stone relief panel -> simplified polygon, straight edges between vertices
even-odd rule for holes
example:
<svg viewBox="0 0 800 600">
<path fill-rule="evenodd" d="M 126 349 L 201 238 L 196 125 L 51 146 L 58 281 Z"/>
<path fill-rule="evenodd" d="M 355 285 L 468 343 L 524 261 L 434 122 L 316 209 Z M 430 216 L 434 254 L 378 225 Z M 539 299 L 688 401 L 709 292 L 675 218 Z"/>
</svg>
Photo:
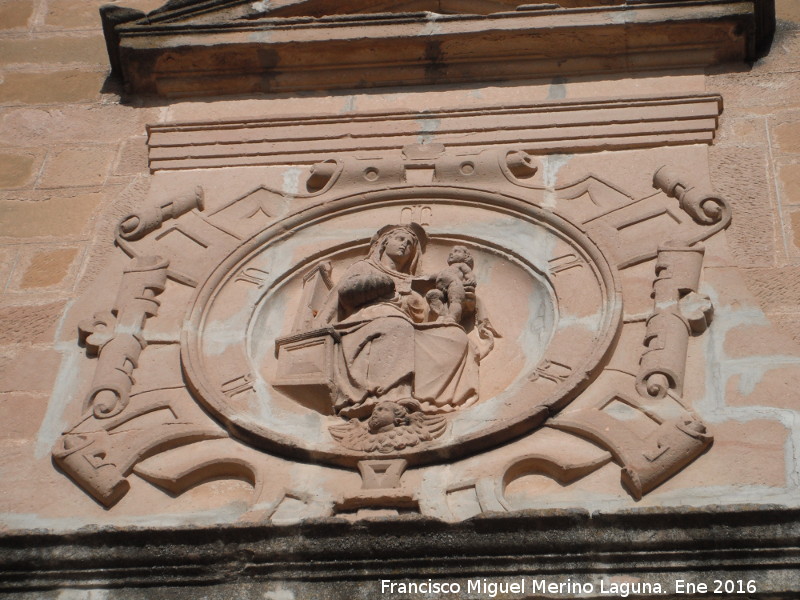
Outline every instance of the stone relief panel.
<svg viewBox="0 0 800 600">
<path fill-rule="evenodd" d="M 542 184 L 543 159 L 510 147 L 462 154 L 429 143 L 378 159 L 331 159 L 312 165 L 295 194 L 261 186 L 236 198 L 210 197 L 201 187 L 165 197 L 119 223 L 115 243 L 130 261 L 120 274 L 117 298 L 109 307 L 81 301 L 80 340 L 95 376 L 84 398 L 79 420 L 62 435 L 52 453 L 58 467 L 97 501 L 110 509 L 128 492 L 133 475 L 178 496 L 201 480 L 242 478 L 253 487 L 250 517 L 282 522 L 335 513 L 354 516 L 416 511 L 450 520 L 487 511 L 516 510 L 515 490 L 523 478 L 543 477 L 561 487 L 606 478 L 610 468 L 632 499 L 639 499 L 700 457 L 712 445 L 712 434 L 692 409 L 692 390 L 685 389 L 687 349 L 713 320 L 712 300 L 701 291 L 704 243 L 731 223 L 731 207 L 694 174 L 659 163 L 627 190 L 592 173 L 562 185 Z"/>
</svg>

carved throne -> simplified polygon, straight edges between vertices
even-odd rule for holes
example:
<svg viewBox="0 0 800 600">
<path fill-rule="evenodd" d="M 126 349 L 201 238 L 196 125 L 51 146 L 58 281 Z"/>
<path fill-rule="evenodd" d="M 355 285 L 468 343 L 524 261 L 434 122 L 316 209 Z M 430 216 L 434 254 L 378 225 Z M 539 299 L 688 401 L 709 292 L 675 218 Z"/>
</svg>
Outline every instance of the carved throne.
<svg viewBox="0 0 800 600">
<path fill-rule="evenodd" d="M 330 262 L 322 262 L 309 271 L 303 278 L 303 286 L 300 303 L 295 316 L 291 334 L 275 339 L 275 353 L 277 360 L 277 368 L 273 386 L 287 393 L 294 399 L 305 406 L 324 414 L 333 414 L 332 396 L 334 391 L 334 345 L 340 341 L 341 337 L 332 327 L 314 328 L 314 321 L 333 287 Z"/>
</svg>

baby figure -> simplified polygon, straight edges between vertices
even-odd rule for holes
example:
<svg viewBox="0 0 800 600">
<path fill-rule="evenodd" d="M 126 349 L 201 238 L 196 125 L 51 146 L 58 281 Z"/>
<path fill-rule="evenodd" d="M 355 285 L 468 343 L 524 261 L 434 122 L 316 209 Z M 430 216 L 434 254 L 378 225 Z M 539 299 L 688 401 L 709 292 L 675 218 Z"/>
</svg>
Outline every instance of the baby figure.
<svg viewBox="0 0 800 600">
<path fill-rule="evenodd" d="M 436 289 L 428 292 L 426 297 L 431 307 L 439 316 L 438 321 L 460 323 L 465 309 L 470 309 L 470 303 L 467 295 L 468 291 L 474 291 L 476 281 L 473 273 L 474 261 L 468 249 L 459 245 L 452 248 L 447 261 L 449 266 L 438 274 L 436 280 Z"/>
</svg>

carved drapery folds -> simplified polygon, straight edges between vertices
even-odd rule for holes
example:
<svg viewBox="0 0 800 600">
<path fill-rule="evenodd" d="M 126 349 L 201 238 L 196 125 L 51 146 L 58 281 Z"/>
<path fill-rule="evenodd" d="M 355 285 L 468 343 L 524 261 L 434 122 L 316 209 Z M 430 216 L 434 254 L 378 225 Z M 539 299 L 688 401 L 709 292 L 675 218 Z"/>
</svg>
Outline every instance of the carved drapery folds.
<svg viewBox="0 0 800 600">
<path fill-rule="evenodd" d="M 629 494 L 639 499 L 696 459 L 713 440 L 693 408 L 686 382 L 686 352 L 709 325 L 713 307 L 701 290 L 704 249 L 698 244 L 731 222 L 728 203 L 664 167 L 656 172 L 653 189 L 632 193 L 591 173 L 561 185 L 543 184 L 542 160 L 516 147 L 458 154 L 431 143 L 377 159 L 326 160 L 311 167 L 293 195 L 262 185 L 237 198 L 205 198 L 200 187 L 123 219 L 116 242 L 132 260 L 124 271 L 116 301 L 80 324 L 80 338 L 96 368 L 80 421 L 62 437 L 53 453 L 58 466 L 101 503 L 110 507 L 127 492 L 131 472 L 175 494 L 203 478 L 245 478 L 254 487 L 253 510 L 277 521 L 289 505 L 314 515 L 367 510 L 416 510 L 450 519 L 460 513 L 449 499 L 474 495 L 481 510 L 514 510 L 505 488 L 530 471 L 570 484 L 614 463 Z M 279 471 L 296 458 L 320 472 L 333 467 L 361 474 L 361 486 L 336 482 L 321 492 L 281 483 Z M 477 475 L 430 491 L 422 482 L 442 464 Z M 652 288 L 631 293 L 629 272 L 653 264 Z M 652 293 L 646 312 L 638 295 Z M 148 377 L 136 381 L 145 361 Z M 159 315 L 159 300 L 170 307 Z M 158 329 L 158 344 L 147 344 Z"/>
<path fill-rule="evenodd" d="M 476 329 L 478 303 L 472 255 L 464 245 L 450 248 L 445 268 L 427 275 L 418 270 L 428 238 L 423 227 L 414 223 L 383 226 L 373 237 L 366 257 L 349 266 L 336 285 L 330 281 L 331 263 L 323 262 L 303 277 L 302 298 L 291 336 L 275 340 L 279 372 L 290 373 L 302 362 L 309 360 L 309 347 L 326 353 L 321 403 L 323 411 L 344 417 L 370 418 L 367 422 L 352 421 L 346 425 L 334 425 L 329 429 L 334 437 L 349 449 L 386 452 L 406 448 L 439 436 L 447 423 L 441 419 L 429 419 L 425 415 L 451 412 L 474 404 L 479 398 L 478 372 L 480 360 L 491 350 L 494 334 L 487 316 L 480 318 L 481 333 L 471 341 L 468 334 Z M 302 399 L 307 392 L 308 380 L 282 377 L 273 382 Z M 490 342 L 481 344 L 484 352 L 478 352 L 479 338 Z M 331 341 L 332 347 L 325 351 L 325 341 Z"/>
</svg>

